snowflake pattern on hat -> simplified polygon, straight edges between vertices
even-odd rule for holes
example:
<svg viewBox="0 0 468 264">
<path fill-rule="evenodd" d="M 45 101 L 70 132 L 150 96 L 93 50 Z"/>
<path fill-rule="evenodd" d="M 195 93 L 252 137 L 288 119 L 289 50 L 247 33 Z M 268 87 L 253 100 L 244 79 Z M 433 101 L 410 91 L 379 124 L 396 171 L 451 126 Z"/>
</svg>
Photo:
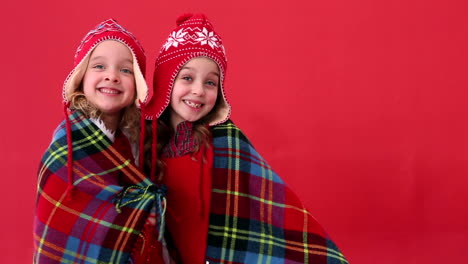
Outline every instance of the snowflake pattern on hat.
<svg viewBox="0 0 468 264">
<path fill-rule="evenodd" d="M 189 27 L 187 28 L 182 28 L 177 31 L 173 31 L 169 36 L 166 42 L 163 46 L 164 51 L 166 51 L 172 47 L 178 48 L 179 44 L 184 45 L 187 43 L 190 43 L 194 45 L 199 45 L 203 46 L 208 44 L 212 49 L 221 48 L 224 54 L 224 46 L 220 43 L 219 39 L 214 31 L 209 31 L 205 26 L 201 29 L 197 27 L 193 29 Z"/>
<path fill-rule="evenodd" d="M 209 121 L 209 125 L 213 125 L 225 122 L 229 117 L 231 108 L 226 98 L 224 86 L 224 82 L 227 63 L 226 53 L 221 36 L 215 30 L 213 26 L 204 14 L 186 14 L 179 17 L 176 22 L 177 26 L 170 33 L 161 48 L 155 63 L 155 69 L 153 77 L 153 85 L 154 93 L 153 100 L 149 102 L 146 108 L 146 119 L 159 118 L 169 105 L 175 78 L 181 69 L 189 60 L 199 57 L 206 57 L 212 60 L 216 63 L 220 70 L 219 83 L 219 95 L 220 99 L 213 116 Z"/>
<path fill-rule="evenodd" d="M 189 32 L 183 32 L 184 30 L 183 28 L 176 32 L 175 31 L 171 33 L 166 42 L 163 46 L 164 50 L 166 50 L 172 46 L 177 47 L 178 47 L 178 44 L 184 42 L 185 40 L 184 36 Z"/>
<path fill-rule="evenodd" d="M 209 32 L 208 31 L 206 28 L 203 28 L 202 32 L 195 32 L 198 36 L 198 38 L 196 40 L 196 41 L 200 41 L 201 45 L 204 45 L 208 43 L 211 48 L 219 47 L 218 46 L 218 40 L 214 34 L 214 32 L 213 31 Z"/>
</svg>

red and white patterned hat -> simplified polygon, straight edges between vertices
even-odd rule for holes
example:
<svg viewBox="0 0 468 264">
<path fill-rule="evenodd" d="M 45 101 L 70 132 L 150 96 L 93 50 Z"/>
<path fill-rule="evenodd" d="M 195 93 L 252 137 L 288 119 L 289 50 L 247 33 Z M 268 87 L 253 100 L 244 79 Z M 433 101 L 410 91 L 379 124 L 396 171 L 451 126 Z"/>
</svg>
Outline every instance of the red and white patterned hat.
<svg viewBox="0 0 468 264">
<path fill-rule="evenodd" d="M 146 103 L 151 97 L 152 91 L 149 91 L 144 76 L 146 65 L 146 56 L 143 48 L 135 36 L 120 25 L 113 19 L 108 19 L 99 24 L 84 37 L 75 54 L 74 64 L 74 68 L 70 73 L 64 83 L 63 92 L 63 98 L 65 102 L 68 102 L 71 94 L 80 86 L 88 64 L 91 53 L 97 45 L 104 41 L 111 40 L 117 41 L 127 46 L 131 52 L 133 57 L 133 69 L 136 85 L 137 94 L 136 103 L 139 107 L 139 102 Z"/>
<path fill-rule="evenodd" d="M 215 61 L 220 70 L 220 96 L 222 97 L 215 109 L 215 115 L 213 119 L 209 120 L 209 124 L 213 125 L 221 123 L 229 119 L 231 107 L 226 99 L 224 88 L 224 82 L 227 63 L 225 51 L 221 38 L 214 30 L 212 25 L 205 15 L 201 14 L 186 14 L 177 19 L 177 27 L 170 34 L 160 51 L 158 58 L 156 59 L 153 83 L 154 96 L 147 106 L 145 113 L 147 119 L 159 118 L 170 103 L 171 95 L 174 81 L 180 70 L 189 60 L 198 57 L 207 57 Z"/>
</svg>

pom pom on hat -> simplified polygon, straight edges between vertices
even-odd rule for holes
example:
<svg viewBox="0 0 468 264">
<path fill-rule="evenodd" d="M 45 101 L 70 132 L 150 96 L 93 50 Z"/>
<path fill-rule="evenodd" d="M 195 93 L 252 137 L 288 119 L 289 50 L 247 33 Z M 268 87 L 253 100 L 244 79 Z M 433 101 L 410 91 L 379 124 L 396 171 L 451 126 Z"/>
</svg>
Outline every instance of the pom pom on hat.
<svg viewBox="0 0 468 264">
<path fill-rule="evenodd" d="M 184 22 L 188 20 L 189 18 L 193 16 L 193 14 L 189 13 L 185 13 L 187 14 L 183 14 L 178 17 L 176 21 L 176 25 L 179 26 Z"/>
<path fill-rule="evenodd" d="M 213 26 L 204 14 L 183 14 L 177 18 L 176 22 L 177 26 L 169 35 L 166 41 L 161 48 L 159 55 L 155 63 L 155 69 L 153 81 L 154 96 L 146 108 L 146 118 L 149 119 L 159 118 L 169 105 L 173 86 L 176 77 L 180 70 L 189 60 L 199 57 L 206 57 L 211 59 L 218 65 L 220 72 L 220 91 L 218 94 L 219 99 L 214 111 L 214 116 L 212 120 L 209 120 L 209 124 L 213 125 L 221 123 L 225 121 L 229 118 L 231 108 L 226 98 L 224 88 L 224 81 L 227 64 L 225 49 L 221 38 L 215 31 Z"/>
</svg>

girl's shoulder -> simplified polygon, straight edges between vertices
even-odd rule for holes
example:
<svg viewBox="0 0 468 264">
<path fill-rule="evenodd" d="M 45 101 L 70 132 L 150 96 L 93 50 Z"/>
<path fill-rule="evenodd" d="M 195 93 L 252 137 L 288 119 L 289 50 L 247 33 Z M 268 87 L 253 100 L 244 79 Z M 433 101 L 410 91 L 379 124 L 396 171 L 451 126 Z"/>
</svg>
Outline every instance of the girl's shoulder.
<svg viewBox="0 0 468 264">
<path fill-rule="evenodd" d="M 67 123 L 69 124 L 71 131 L 71 140 L 74 141 L 93 140 L 106 141 L 109 145 L 112 141 L 94 122 L 79 111 L 74 111 L 67 116 L 67 117 L 63 119 L 55 129 L 53 133 L 52 139 L 52 143 L 63 145 L 67 145 Z"/>
<path fill-rule="evenodd" d="M 228 119 L 228 120 L 224 122 L 221 124 L 216 125 L 212 127 L 213 139 L 213 143 L 219 142 L 232 141 L 233 139 L 240 144 L 245 144 L 251 146 L 252 146 L 251 142 L 238 126 L 236 126 L 232 120 Z"/>
<path fill-rule="evenodd" d="M 232 120 L 228 119 L 228 120 L 220 124 L 219 124 L 212 126 L 213 137 L 221 137 L 229 135 L 231 136 L 239 133 L 243 134 L 241 130 L 236 126 Z"/>
</svg>

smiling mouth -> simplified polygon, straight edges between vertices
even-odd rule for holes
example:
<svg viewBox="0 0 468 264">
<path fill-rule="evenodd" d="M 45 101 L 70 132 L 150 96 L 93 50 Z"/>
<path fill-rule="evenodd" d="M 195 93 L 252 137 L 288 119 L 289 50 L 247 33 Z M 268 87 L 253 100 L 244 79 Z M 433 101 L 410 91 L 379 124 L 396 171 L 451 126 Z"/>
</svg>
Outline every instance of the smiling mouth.
<svg viewBox="0 0 468 264">
<path fill-rule="evenodd" d="M 107 88 L 103 87 L 105 88 L 98 88 L 98 89 L 101 93 L 110 94 L 118 94 L 122 93 L 118 90 L 111 88 Z"/>
<path fill-rule="evenodd" d="M 200 108 L 204 105 L 202 104 L 198 104 L 191 101 L 186 100 L 182 100 L 185 104 L 191 107 L 196 108 Z"/>
</svg>

